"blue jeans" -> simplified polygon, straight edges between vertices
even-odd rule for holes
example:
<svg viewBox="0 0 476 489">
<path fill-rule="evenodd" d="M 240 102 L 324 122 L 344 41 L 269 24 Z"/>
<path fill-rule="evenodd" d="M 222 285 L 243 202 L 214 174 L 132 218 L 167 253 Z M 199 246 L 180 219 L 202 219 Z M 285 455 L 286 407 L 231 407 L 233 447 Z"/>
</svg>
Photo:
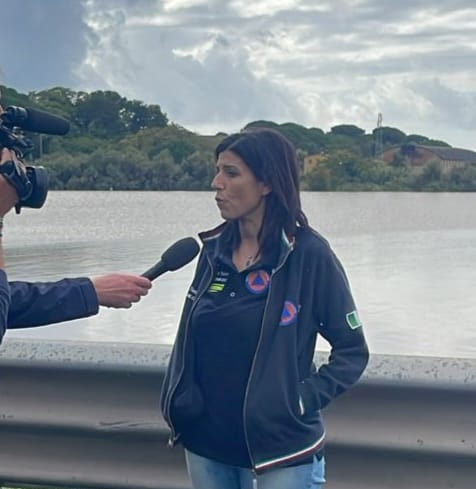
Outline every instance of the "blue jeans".
<svg viewBox="0 0 476 489">
<path fill-rule="evenodd" d="M 320 460 L 314 457 L 313 463 L 292 467 L 273 469 L 255 478 L 251 469 L 228 465 L 205 458 L 185 450 L 187 468 L 194 489 L 322 489 L 324 481 L 325 463 L 324 457 Z"/>
</svg>

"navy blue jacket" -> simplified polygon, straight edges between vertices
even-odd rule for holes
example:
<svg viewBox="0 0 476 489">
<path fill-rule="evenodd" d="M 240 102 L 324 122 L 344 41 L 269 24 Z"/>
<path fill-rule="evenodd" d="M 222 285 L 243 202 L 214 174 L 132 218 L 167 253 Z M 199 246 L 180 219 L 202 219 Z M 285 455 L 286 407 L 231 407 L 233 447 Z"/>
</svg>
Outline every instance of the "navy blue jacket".
<svg viewBox="0 0 476 489">
<path fill-rule="evenodd" d="M 330 401 L 353 385 L 360 377 L 368 362 L 368 350 L 362 329 L 344 270 L 326 240 L 313 230 L 300 228 L 291 241 L 283 234 L 279 261 L 272 274 L 260 335 L 249 378 L 243 408 L 244 427 L 250 459 L 257 474 L 273 467 L 282 466 L 307 458 L 321 448 L 324 442 L 325 432 L 320 412 Z M 214 276 L 214 260 L 220 251 L 220 237 L 227 223 L 213 230 L 200 235 L 203 245 L 192 284 L 188 292 L 161 394 L 161 407 L 164 418 L 171 428 L 171 444 L 180 440 L 176 420 L 187 418 L 192 421 L 204 408 L 199 390 L 194 380 L 194 355 L 189 322 L 194 306 L 209 286 Z M 313 363 L 317 334 L 321 335 L 332 345 L 328 362 L 318 368 Z"/>
<path fill-rule="evenodd" d="M 0 270 L 0 342 L 7 329 L 32 327 L 55 323 L 95 315 L 99 309 L 98 299 L 92 283 L 88 278 L 81 278 L 65 279 L 54 282 L 28 282 L 16 281 L 8 282 L 5 271 Z"/>
</svg>

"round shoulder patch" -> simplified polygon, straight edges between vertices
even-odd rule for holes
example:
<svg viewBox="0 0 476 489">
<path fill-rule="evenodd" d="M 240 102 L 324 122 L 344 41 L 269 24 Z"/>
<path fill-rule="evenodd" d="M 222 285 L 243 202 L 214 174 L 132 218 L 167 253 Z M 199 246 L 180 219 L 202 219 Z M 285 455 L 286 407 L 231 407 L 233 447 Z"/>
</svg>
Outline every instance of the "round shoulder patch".
<svg viewBox="0 0 476 489">
<path fill-rule="evenodd" d="M 246 287 L 249 292 L 253 294 L 261 294 L 266 292 L 269 286 L 270 280 L 270 276 L 268 272 L 260 269 L 261 270 L 254 270 L 250 272 L 246 275 L 245 282 Z"/>
<path fill-rule="evenodd" d="M 281 326 L 287 326 L 292 324 L 297 321 L 297 316 L 298 310 L 296 306 L 293 302 L 289 301 L 285 301 L 281 317 L 281 320 L 279 324 Z"/>
</svg>

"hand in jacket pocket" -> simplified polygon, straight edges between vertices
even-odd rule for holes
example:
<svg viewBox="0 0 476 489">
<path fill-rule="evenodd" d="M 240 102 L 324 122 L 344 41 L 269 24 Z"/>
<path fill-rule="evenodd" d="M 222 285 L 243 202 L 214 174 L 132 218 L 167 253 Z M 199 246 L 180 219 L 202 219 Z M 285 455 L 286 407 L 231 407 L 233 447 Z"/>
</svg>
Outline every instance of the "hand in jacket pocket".
<svg viewBox="0 0 476 489">
<path fill-rule="evenodd" d="M 310 381 L 305 380 L 300 382 L 298 386 L 299 402 L 299 411 L 302 416 L 309 416 L 316 413 L 318 409 L 317 401 L 313 386 Z"/>
</svg>

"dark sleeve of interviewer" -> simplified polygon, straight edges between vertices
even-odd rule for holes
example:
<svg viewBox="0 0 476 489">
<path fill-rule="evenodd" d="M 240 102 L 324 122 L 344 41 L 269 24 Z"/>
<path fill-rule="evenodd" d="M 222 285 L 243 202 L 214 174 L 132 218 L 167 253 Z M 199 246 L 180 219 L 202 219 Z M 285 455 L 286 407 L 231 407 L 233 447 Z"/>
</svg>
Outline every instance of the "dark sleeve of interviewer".
<svg viewBox="0 0 476 489">
<path fill-rule="evenodd" d="M 0 343 L 7 328 L 8 320 L 8 316 L 10 305 L 10 289 L 6 274 L 4 270 L 0 268 Z"/>
<path fill-rule="evenodd" d="M 96 314 L 99 309 L 98 297 L 89 278 L 74 278 L 51 282 L 36 282 L 10 281 L 10 305 L 7 311 L 7 325 L 9 329 L 33 327 L 86 317 Z"/>
</svg>

